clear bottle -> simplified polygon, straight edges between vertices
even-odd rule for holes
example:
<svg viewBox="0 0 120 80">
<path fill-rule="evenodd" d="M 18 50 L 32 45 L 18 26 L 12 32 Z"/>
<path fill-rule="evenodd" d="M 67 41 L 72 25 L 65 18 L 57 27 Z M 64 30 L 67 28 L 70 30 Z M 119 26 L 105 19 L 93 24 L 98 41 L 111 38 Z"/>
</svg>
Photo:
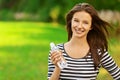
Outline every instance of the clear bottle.
<svg viewBox="0 0 120 80">
<path fill-rule="evenodd" d="M 61 62 L 60 60 L 57 64 L 58 65 L 60 69 L 62 69 L 66 67 L 67 67 L 67 61 L 66 63 L 65 58 L 64 60 L 62 56 L 61 58 Z M 60 51 L 58 47 L 52 42 L 50 43 L 51 51 Z"/>
</svg>

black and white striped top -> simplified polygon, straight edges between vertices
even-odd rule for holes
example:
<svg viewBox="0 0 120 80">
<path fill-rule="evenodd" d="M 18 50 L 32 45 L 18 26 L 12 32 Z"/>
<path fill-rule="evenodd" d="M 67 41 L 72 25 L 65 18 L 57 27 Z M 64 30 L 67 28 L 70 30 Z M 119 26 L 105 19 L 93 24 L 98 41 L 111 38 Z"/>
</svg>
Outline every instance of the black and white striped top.
<svg viewBox="0 0 120 80">
<path fill-rule="evenodd" d="M 96 80 L 97 76 L 99 72 L 99 68 L 102 66 L 110 73 L 114 80 L 120 80 L 120 69 L 116 64 L 114 60 L 112 58 L 108 53 L 109 52 L 105 52 L 101 60 L 102 63 L 97 68 L 95 71 L 94 67 L 93 60 L 90 54 L 90 53 L 85 57 L 78 59 L 72 58 L 68 55 L 67 54 L 65 51 L 64 46 L 64 44 L 59 44 L 58 46 L 61 51 L 62 49 L 63 55 L 68 65 L 67 66 L 67 67 L 62 70 L 61 71 L 60 75 L 59 80 Z M 52 74 L 52 71 L 53 73 L 55 66 L 54 68 L 54 64 L 51 63 L 50 57 L 49 55 L 48 66 L 48 80 Z"/>
</svg>

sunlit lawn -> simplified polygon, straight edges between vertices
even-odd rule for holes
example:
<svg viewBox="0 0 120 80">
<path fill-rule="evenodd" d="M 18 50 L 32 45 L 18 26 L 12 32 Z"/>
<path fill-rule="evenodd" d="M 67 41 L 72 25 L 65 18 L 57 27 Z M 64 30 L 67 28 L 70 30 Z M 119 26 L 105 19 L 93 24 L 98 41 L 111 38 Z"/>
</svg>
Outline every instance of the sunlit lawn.
<svg viewBox="0 0 120 80">
<path fill-rule="evenodd" d="M 47 78 L 47 65 L 49 49 L 49 43 L 53 41 L 56 43 L 60 43 L 68 41 L 67 40 L 67 35 L 64 26 L 56 24 L 45 23 L 35 22 L 0 22 L 0 80 L 46 80 Z M 110 51 L 113 56 L 118 64 L 119 65 L 120 65 L 119 61 L 120 51 L 120 43 L 116 42 L 116 43 L 111 43 L 111 48 L 110 46 L 111 51 Z M 112 80 L 105 70 L 101 69 L 103 70 L 100 70 L 100 73 L 98 77 L 98 80 Z M 114 40 L 112 41 L 114 42 Z"/>
</svg>

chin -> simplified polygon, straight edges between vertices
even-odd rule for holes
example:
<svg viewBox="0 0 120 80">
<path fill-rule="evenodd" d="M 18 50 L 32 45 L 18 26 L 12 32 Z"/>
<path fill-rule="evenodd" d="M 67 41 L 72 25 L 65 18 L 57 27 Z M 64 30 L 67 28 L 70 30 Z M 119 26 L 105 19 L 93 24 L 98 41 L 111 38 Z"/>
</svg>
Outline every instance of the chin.
<svg viewBox="0 0 120 80">
<path fill-rule="evenodd" d="M 78 35 L 79 34 L 73 36 L 77 38 L 82 38 L 86 37 L 86 36 L 82 34 L 81 36 L 80 34 Z"/>
</svg>

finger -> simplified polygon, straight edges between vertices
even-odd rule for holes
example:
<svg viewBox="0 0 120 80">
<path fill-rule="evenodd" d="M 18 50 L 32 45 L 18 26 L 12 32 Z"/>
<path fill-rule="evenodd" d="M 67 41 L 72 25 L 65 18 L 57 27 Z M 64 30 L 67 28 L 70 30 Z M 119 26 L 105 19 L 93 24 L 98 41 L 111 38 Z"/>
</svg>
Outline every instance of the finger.
<svg viewBox="0 0 120 80">
<path fill-rule="evenodd" d="M 57 54 L 55 52 L 50 55 L 51 59 L 54 59 Z"/>
<path fill-rule="evenodd" d="M 55 64 L 61 60 L 61 56 L 58 54 L 57 54 L 51 57 L 51 59 L 52 63 Z"/>
<path fill-rule="evenodd" d="M 61 61 L 60 56 L 59 58 L 55 58 L 53 61 L 53 64 L 57 65 L 57 63 Z"/>
<path fill-rule="evenodd" d="M 57 55 L 61 55 L 61 52 L 57 51 L 55 51 L 51 53 L 51 57 L 53 57 Z"/>
<path fill-rule="evenodd" d="M 53 61 L 58 59 L 62 56 L 60 54 L 54 53 L 55 54 L 51 55 L 51 60 Z"/>
</svg>

